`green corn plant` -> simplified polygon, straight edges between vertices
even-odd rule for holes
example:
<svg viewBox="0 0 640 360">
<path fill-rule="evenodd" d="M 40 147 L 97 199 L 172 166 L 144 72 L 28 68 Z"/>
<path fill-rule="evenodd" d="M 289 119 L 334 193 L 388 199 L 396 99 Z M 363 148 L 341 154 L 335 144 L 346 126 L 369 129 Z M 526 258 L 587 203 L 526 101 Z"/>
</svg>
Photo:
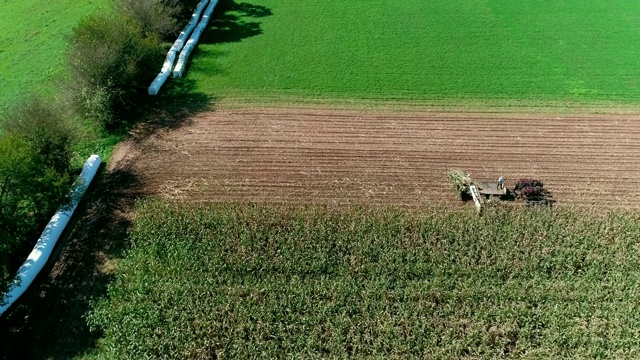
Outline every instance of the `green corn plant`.
<svg viewBox="0 0 640 360">
<path fill-rule="evenodd" d="M 469 187 L 471 183 L 470 175 L 462 170 L 457 169 L 453 169 L 448 172 L 447 176 L 453 190 L 460 198 L 464 198 L 465 196 L 469 194 Z"/>
</svg>

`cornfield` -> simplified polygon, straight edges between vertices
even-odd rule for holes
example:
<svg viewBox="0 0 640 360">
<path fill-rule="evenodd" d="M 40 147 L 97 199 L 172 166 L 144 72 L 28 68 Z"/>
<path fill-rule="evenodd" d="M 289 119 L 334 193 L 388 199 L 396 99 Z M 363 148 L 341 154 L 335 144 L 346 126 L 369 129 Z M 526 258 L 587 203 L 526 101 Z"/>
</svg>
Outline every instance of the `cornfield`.
<svg viewBox="0 0 640 360">
<path fill-rule="evenodd" d="M 491 208 L 481 218 L 470 212 L 425 208 L 418 212 L 392 208 L 375 209 L 241 205 L 198 205 L 147 200 L 139 203 L 129 251 L 118 265 L 119 271 L 105 298 L 97 303 L 88 320 L 93 329 L 102 333 L 97 358 L 153 358 L 176 359 L 234 358 L 509 358 L 535 354 L 535 358 L 634 358 L 638 356 L 640 319 L 637 300 L 640 296 L 639 215 L 628 213 L 595 214 L 571 209 L 539 209 Z"/>
</svg>

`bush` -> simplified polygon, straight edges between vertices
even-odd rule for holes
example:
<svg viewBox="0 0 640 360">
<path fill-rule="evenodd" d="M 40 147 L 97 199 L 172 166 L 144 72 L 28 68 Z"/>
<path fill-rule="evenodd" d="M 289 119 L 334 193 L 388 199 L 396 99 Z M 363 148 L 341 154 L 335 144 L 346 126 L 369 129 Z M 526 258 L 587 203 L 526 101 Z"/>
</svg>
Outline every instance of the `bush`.
<svg viewBox="0 0 640 360">
<path fill-rule="evenodd" d="M 12 256 L 22 239 L 24 225 L 15 215 L 19 208 L 22 189 L 20 187 L 21 183 L 21 179 L 29 178 L 29 149 L 23 141 L 19 141 L 16 137 L 4 135 L 0 139 L 0 184 L 0 293 L 4 293 L 10 281 L 13 268 L 11 261 Z"/>
<path fill-rule="evenodd" d="M 54 105 L 39 98 L 35 97 L 22 102 L 8 111 L 1 122 L 4 135 L 0 139 L 0 291 L 5 289 L 18 265 L 24 260 L 23 252 L 34 246 L 31 241 L 56 209 L 68 200 L 69 188 L 72 179 L 69 174 L 73 148 L 76 137 L 76 130 L 64 116 L 63 112 Z"/>
<path fill-rule="evenodd" d="M 29 250 L 33 245 L 31 241 L 42 228 L 56 208 L 67 201 L 71 179 L 67 171 L 60 172 L 47 164 L 46 158 L 34 150 L 33 146 L 23 137 L 7 134 L 0 139 L 0 205 L 0 291 L 5 290 L 19 264 L 23 262 Z"/>
<path fill-rule="evenodd" d="M 177 21 L 177 16 L 181 13 L 182 7 L 179 0 L 118 0 L 116 4 L 117 10 L 129 17 L 139 25 L 142 31 L 145 36 L 152 36 L 156 35 L 164 39 L 175 38 L 179 27 Z"/>
<path fill-rule="evenodd" d="M 112 13 L 100 12 L 82 21 L 73 31 L 70 41 L 68 60 L 72 76 L 71 89 L 79 109 L 86 115 L 97 120 L 108 130 L 116 129 L 122 120 L 129 118 L 146 93 L 148 86 L 155 76 L 157 66 L 162 60 L 162 50 L 157 36 L 145 36 L 137 23 L 120 13 Z"/>
<path fill-rule="evenodd" d="M 70 165 L 73 154 L 73 148 L 77 138 L 77 128 L 69 119 L 65 112 L 58 104 L 44 100 L 40 97 L 34 96 L 23 101 L 8 111 L 1 124 L 2 132 L 12 135 L 23 140 L 39 157 L 44 163 L 39 165 L 53 168 L 58 172 L 62 173 L 70 170 Z"/>
</svg>

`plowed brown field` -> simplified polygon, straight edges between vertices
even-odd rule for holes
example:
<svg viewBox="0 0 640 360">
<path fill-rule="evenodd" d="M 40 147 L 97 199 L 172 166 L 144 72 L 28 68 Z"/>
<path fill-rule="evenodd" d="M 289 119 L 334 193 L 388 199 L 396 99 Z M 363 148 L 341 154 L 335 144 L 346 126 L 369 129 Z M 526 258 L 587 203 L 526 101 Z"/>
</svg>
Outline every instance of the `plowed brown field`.
<svg viewBox="0 0 640 360">
<path fill-rule="evenodd" d="M 134 146 L 143 150 L 135 157 L 134 168 L 147 192 L 196 201 L 236 201 L 314 203 L 355 203 L 413 205 L 457 202 L 446 180 L 447 170 L 457 168 L 468 171 L 475 180 L 492 180 L 502 175 L 512 182 L 519 177 L 541 178 L 558 204 L 592 205 L 640 208 L 640 117 L 636 115 L 568 115 L 558 116 L 488 113 L 441 113 L 363 112 L 304 109 L 248 109 L 244 110 L 221 110 L 196 116 L 189 125 L 146 140 Z"/>
</svg>

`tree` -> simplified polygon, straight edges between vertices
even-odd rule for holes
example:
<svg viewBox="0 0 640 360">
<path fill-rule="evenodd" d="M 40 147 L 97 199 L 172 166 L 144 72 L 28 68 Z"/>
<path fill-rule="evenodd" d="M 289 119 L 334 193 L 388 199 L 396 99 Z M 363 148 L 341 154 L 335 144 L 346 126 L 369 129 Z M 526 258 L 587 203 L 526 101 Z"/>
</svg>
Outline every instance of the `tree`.
<svg viewBox="0 0 640 360">
<path fill-rule="evenodd" d="M 99 121 L 108 131 L 118 127 L 119 123 L 138 107 L 146 93 L 148 86 L 156 75 L 158 64 L 162 62 L 163 55 L 160 41 L 157 36 L 144 36 L 139 24 L 121 12 L 113 13 L 100 12 L 87 18 L 74 28 L 69 41 L 68 63 L 71 71 L 71 89 L 79 109 L 83 114 Z"/>
<path fill-rule="evenodd" d="M 45 163 L 41 166 L 51 167 L 58 172 L 62 173 L 70 170 L 70 165 L 73 153 L 73 147 L 77 138 L 77 128 L 69 119 L 60 107 L 37 96 L 33 96 L 22 101 L 16 106 L 9 110 L 2 122 L 1 128 L 5 134 L 9 134 L 24 141 L 39 157 Z"/>
<path fill-rule="evenodd" d="M 3 134 L 0 138 L 0 292 L 5 290 L 26 253 L 33 245 L 34 239 L 57 208 L 68 201 L 69 191 L 71 183 L 70 164 L 75 136 L 75 128 L 70 126 L 59 111 L 41 99 L 35 98 L 23 102 L 8 111 L 2 122 Z"/>
<path fill-rule="evenodd" d="M 116 3 L 117 10 L 127 15 L 140 26 L 144 36 L 158 36 L 164 39 L 171 39 L 177 36 L 178 27 L 177 18 L 182 10 L 182 6 L 178 0 L 118 0 Z"/>
</svg>

